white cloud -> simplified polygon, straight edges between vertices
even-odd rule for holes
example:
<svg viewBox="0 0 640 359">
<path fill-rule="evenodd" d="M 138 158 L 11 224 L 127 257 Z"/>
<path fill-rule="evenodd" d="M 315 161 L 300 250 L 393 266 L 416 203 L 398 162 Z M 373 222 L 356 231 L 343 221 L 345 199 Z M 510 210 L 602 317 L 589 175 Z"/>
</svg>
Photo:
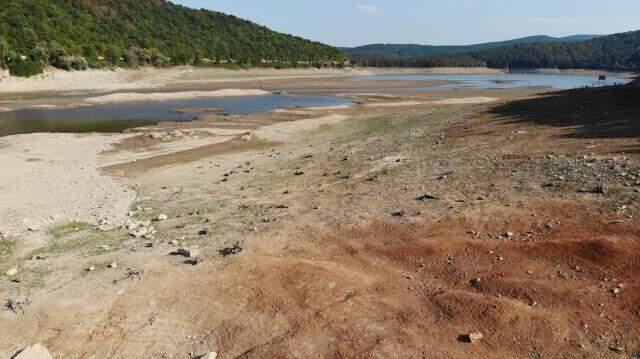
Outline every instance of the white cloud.
<svg viewBox="0 0 640 359">
<path fill-rule="evenodd" d="M 379 9 L 376 6 L 367 4 L 360 4 L 355 7 L 358 12 L 365 13 L 374 13 L 378 12 Z"/>
</svg>

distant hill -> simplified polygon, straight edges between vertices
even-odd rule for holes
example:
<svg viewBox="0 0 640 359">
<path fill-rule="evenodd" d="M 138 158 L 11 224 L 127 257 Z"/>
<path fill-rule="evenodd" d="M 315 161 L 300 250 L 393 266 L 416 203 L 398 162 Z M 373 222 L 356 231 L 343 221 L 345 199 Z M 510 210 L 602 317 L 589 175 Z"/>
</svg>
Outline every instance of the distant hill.
<svg viewBox="0 0 640 359">
<path fill-rule="evenodd" d="M 605 36 L 601 36 L 581 41 L 542 41 L 511 44 L 503 46 L 465 52 L 432 55 L 421 57 L 368 57 L 360 58 L 356 61 L 363 66 L 402 67 L 485 67 L 501 69 L 564 68 L 597 69 L 623 71 L 640 71 L 640 31 L 636 31 Z"/>
<path fill-rule="evenodd" d="M 19 67 L 40 66 L 48 64 L 63 68 L 84 68 L 88 66 L 97 67 L 108 65 L 128 66 L 152 64 L 158 66 L 192 64 L 211 62 L 274 66 L 327 63 L 348 61 L 348 56 L 336 48 L 290 35 L 279 33 L 246 20 L 214 11 L 192 9 L 163 0 L 0 0 L 0 66 Z M 29 57 L 21 62 L 21 55 Z"/>
<path fill-rule="evenodd" d="M 471 52 L 517 44 L 530 43 L 552 42 L 556 41 L 567 42 L 575 42 L 588 40 L 598 37 L 598 35 L 576 35 L 558 38 L 544 35 L 538 35 L 504 41 L 483 43 L 471 45 L 453 46 L 439 46 L 408 44 L 374 44 L 351 48 L 339 48 L 356 59 L 360 59 L 369 57 L 396 58 L 407 58 L 424 57 L 436 55 L 446 55 Z"/>
</svg>

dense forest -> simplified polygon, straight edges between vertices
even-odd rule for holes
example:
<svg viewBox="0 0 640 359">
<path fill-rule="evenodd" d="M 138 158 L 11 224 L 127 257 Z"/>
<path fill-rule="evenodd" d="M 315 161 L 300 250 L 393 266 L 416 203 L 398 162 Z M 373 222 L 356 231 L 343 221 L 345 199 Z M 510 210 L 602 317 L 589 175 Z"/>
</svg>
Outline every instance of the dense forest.
<svg viewBox="0 0 640 359">
<path fill-rule="evenodd" d="M 369 58 L 381 59 L 392 58 L 420 58 L 437 55 L 448 55 L 478 51 L 512 45 L 527 43 L 554 42 L 554 41 L 571 42 L 582 41 L 599 37 L 596 35 L 576 35 L 558 38 L 544 35 L 538 35 L 504 41 L 483 43 L 470 45 L 450 46 L 416 45 L 418 44 L 374 44 L 351 48 L 340 48 L 356 60 L 363 60 Z"/>
<path fill-rule="evenodd" d="M 348 55 L 335 48 L 293 36 L 272 31 L 267 28 L 233 16 L 207 10 L 195 10 L 163 0 L 0 0 L 0 66 L 9 68 L 13 74 L 28 76 L 41 72 L 43 66 L 50 65 L 65 69 L 84 69 L 88 67 L 121 66 L 125 67 L 150 65 L 163 66 L 190 64 L 198 65 L 287 67 L 292 66 L 331 66 L 349 61 Z"/>
<path fill-rule="evenodd" d="M 482 66 L 501 69 L 552 68 L 570 68 L 601 69 L 627 71 L 640 71 L 640 31 L 631 32 L 599 37 L 584 41 L 575 42 L 557 41 L 518 44 L 464 53 L 410 58 L 373 56 L 365 58 L 353 59 L 357 63 L 364 66 L 407 67 L 475 67 Z"/>
</svg>

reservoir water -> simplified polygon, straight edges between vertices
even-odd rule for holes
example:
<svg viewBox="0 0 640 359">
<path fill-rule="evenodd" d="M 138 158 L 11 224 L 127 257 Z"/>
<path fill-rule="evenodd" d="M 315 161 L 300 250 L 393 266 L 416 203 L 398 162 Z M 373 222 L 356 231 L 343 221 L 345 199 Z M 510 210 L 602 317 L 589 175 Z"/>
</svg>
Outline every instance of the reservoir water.
<svg viewBox="0 0 640 359">
<path fill-rule="evenodd" d="M 248 97 L 220 98 L 115 104 L 108 104 L 56 109 L 47 108 L 27 109 L 5 112 L 0 112 L 0 136 L 38 132 L 120 132 L 128 128 L 155 124 L 161 121 L 189 121 L 204 113 L 210 113 L 213 108 L 220 109 L 219 114 L 238 115 L 269 112 L 279 108 L 292 106 L 305 107 L 318 107 L 348 105 L 353 104 L 349 99 L 332 96 L 312 96 L 311 93 L 362 92 L 364 89 L 312 89 L 297 89 L 291 91 L 294 95 L 273 94 L 264 96 Z M 529 87 L 549 87 L 561 90 L 589 86 L 598 86 L 605 83 L 598 81 L 597 76 L 587 75 L 544 74 L 400 74 L 396 75 L 380 75 L 354 78 L 353 81 L 407 81 L 406 88 L 389 89 L 388 92 L 439 90 L 453 90 L 457 88 L 502 89 Z M 425 87 L 411 85 L 411 81 L 428 81 L 441 80 L 452 82 L 445 85 Z M 632 80 L 619 76 L 609 76 L 606 85 L 625 84 Z M 179 109 L 204 109 L 201 111 L 175 112 Z M 70 98 L 81 98 L 87 95 L 66 95 Z M 378 88 L 372 91 L 382 91 Z"/>
<path fill-rule="evenodd" d="M 56 109 L 47 108 L 29 109 L 5 112 L 0 112 L 0 137 L 15 134 L 42 132 L 120 132 L 128 128 L 156 124 L 161 121 L 177 121 L 182 122 L 191 121 L 197 116 L 208 111 L 204 110 L 199 113 L 197 109 L 208 109 L 220 108 L 216 113 L 231 115 L 240 115 L 269 112 L 279 108 L 291 106 L 308 107 L 321 107 L 343 105 L 352 105 L 351 101 L 343 98 L 327 96 L 289 96 L 273 94 L 264 96 L 248 97 L 218 98 L 172 101 L 108 104 Z M 174 111 L 181 109 L 196 109 L 187 113 L 181 113 Z"/>
<path fill-rule="evenodd" d="M 446 81 L 453 81 L 456 83 L 439 86 L 425 87 L 419 87 L 420 90 L 438 90 L 458 88 L 503 89 L 529 87 L 550 87 L 561 90 L 570 89 L 587 86 L 599 86 L 604 84 L 609 85 L 630 83 L 631 79 L 618 76 L 609 76 L 606 82 L 598 81 L 598 76 L 592 75 L 543 74 L 523 74 L 512 73 L 508 74 L 415 74 L 381 75 L 363 77 L 355 78 L 354 81 L 427 81 L 431 80 Z"/>
</svg>

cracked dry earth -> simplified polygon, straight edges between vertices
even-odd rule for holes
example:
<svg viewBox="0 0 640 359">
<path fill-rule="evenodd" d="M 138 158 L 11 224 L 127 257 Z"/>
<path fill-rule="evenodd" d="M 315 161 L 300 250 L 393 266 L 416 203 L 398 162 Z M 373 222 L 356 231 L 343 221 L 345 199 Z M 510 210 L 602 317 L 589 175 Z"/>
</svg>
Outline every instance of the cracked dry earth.
<svg viewBox="0 0 640 359">
<path fill-rule="evenodd" d="M 141 200 L 136 216 L 145 221 L 166 213 L 168 220 L 154 223 L 157 233 L 152 240 L 132 239 L 122 230 L 99 232 L 89 226 L 57 231 L 57 241 L 23 259 L 18 283 L 2 280 L 3 299 L 28 297 L 31 303 L 16 311 L 1 312 L 0 344 L 3 358 L 38 340 L 59 358 L 192 358 L 214 351 L 222 358 L 298 357 L 419 358 L 637 357 L 640 349 L 640 244 L 638 240 L 638 154 L 622 155 L 618 150 L 634 144 L 633 139 L 582 139 L 562 136 L 574 130 L 516 122 L 490 113 L 490 105 L 393 108 L 379 115 L 360 115 L 304 132 L 283 143 L 239 146 L 213 155 L 190 156 L 187 162 L 161 166 L 149 159 L 108 169 L 122 182 L 135 187 Z M 185 262 L 184 257 L 170 255 L 180 245 L 199 249 L 202 263 Z M 464 335 L 481 331 L 483 340 L 466 344 Z"/>
</svg>

